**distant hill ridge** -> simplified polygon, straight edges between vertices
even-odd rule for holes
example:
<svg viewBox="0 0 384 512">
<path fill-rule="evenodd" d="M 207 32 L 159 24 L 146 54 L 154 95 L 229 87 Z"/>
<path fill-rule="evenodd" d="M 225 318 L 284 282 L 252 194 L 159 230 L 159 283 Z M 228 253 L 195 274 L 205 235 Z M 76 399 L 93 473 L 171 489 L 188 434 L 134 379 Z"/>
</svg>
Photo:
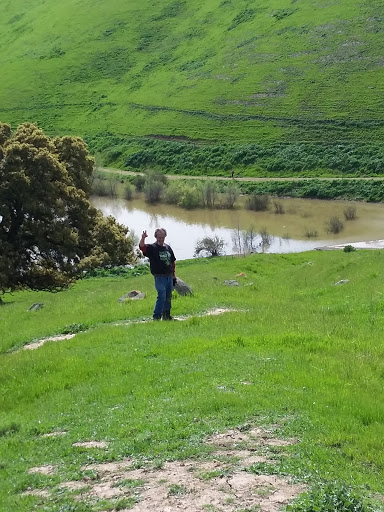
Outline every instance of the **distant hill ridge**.
<svg viewBox="0 0 384 512">
<path fill-rule="evenodd" d="M 50 133 L 70 133 L 88 137 L 125 134 L 132 137 L 153 135 L 163 137 L 240 143 L 341 142 L 382 142 L 384 134 L 384 62 L 383 51 L 384 3 L 377 0 L 315 0 L 310 2 L 302 0 L 165 0 L 161 2 L 129 0 L 67 0 L 60 4 L 53 0 L 18 0 L 7 4 L 0 19 L 0 63 L 2 71 L 0 94 L 0 119 L 13 125 L 25 121 L 35 121 Z"/>
</svg>

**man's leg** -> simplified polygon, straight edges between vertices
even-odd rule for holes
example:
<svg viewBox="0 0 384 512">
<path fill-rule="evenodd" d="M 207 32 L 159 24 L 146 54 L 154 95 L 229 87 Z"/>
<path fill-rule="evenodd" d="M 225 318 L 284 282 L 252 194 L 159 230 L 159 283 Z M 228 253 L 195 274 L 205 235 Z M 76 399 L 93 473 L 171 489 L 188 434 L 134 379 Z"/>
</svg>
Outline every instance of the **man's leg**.
<svg viewBox="0 0 384 512">
<path fill-rule="evenodd" d="M 173 280 L 172 276 L 170 276 L 165 279 L 167 279 L 166 288 L 166 295 L 163 312 L 162 315 L 163 320 L 170 320 L 172 319 L 171 314 L 171 303 L 173 287 Z"/>
<path fill-rule="evenodd" d="M 157 320 L 161 319 L 162 314 L 166 301 L 166 296 L 167 292 L 166 287 L 166 276 L 161 276 L 159 277 L 155 277 L 155 287 L 157 291 L 157 299 L 155 305 L 153 314 L 153 318 Z"/>
</svg>

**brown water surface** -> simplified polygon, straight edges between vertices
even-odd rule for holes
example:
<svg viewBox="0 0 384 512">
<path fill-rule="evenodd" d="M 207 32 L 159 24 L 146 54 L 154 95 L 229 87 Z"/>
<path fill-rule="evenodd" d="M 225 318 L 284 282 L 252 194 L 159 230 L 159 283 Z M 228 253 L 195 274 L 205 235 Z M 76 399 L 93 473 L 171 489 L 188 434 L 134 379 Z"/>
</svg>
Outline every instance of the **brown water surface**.
<svg viewBox="0 0 384 512">
<path fill-rule="evenodd" d="M 269 210 L 265 212 L 255 212 L 240 208 L 232 210 L 213 210 L 205 209 L 185 210 L 173 205 L 162 204 L 150 205 L 141 199 L 135 199 L 130 201 L 100 197 L 92 197 L 92 204 L 103 211 L 104 215 L 112 215 L 121 223 L 125 224 L 139 236 L 143 230 L 148 230 L 148 241 L 153 241 L 153 232 L 158 227 L 165 227 L 168 232 L 167 242 L 172 246 L 178 259 L 192 259 L 197 241 L 205 236 L 218 236 L 225 240 L 225 254 L 239 253 L 239 248 L 234 243 L 234 238 L 238 238 L 238 232 L 251 229 L 258 233 L 264 230 L 273 236 L 270 246 L 256 247 L 261 241 L 260 236 L 256 239 L 255 250 L 278 253 L 301 252 L 327 245 L 357 242 L 384 238 L 384 204 L 378 204 L 342 201 L 334 201 L 299 199 L 271 199 Z M 327 233 L 327 225 L 331 217 L 337 216 L 343 222 L 344 228 L 338 235 Z M 344 210 L 349 206 L 354 206 L 356 210 L 356 220 L 345 221 Z M 281 205 L 285 213 L 281 214 L 275 213 L 275 201 Z M 316 238 L 308 238 L 305 234 L 311 231 L 318 233 Z"/>
</svg>

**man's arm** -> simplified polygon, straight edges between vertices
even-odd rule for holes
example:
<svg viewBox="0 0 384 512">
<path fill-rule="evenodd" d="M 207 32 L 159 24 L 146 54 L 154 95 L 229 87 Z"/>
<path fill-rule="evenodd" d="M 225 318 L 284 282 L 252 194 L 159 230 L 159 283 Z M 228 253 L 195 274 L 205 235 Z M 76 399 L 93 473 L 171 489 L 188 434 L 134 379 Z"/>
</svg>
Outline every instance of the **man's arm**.
<svg viewBox="0 0 384 512">
<path fill-rule="evenodd" d="M 145 240 L 147 237 L 148 236 L 146 231 L 143 231 L 139 244 L 139 247 L 143 254 L 146 255 L 146 247 Z"/>
</svg>

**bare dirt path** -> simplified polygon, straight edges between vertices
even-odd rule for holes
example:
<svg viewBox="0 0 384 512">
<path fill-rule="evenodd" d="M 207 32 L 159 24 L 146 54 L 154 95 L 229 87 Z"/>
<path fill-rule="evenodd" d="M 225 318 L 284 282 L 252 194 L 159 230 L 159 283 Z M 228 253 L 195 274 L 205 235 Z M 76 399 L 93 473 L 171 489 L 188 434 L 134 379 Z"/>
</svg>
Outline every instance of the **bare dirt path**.
<svg viewBox="0 0 384 512">
<path fill-rule="evenodd" d="M 71 334 L 65 334 L 45 337 L 26 344 L 19 350 L 35 350 L 41 347 L 48 342 L 57 342 L 71 339 L 77 335 L 73 333 Z M 232 308 L 214 308 L 195 315 L 185 315 L 172 317 L 174 321 L 184 321 L 190 318 L 195 317 L 218 316 L 226 313 L 244 311 Z M 112 322 L 108 325 L 117 326 L 128 326 L 135 324 L 152 323 L 153 319 L 151 317 L 137 320 L 133 319 Z M 98 327 L 95 326 L 80 332 L 85 332 L 88 330 L 93 330 Z M 105 326 L 109 324 L 104 323 L 101 325 Z M 13 352 L 17 353 L 18 351 Z"/>
<path fill-rule="evenodd" d="M 213 180 L 236 181 L 254 182 L 275 181 L 307 181 L 316 180 L 331 181 L 343 179 L 344 180 L 359 180 L 363 181 L 378 180 L 384 180 L 384 176 L 366 177 L 289 177 L 250 177 L 234 176 L 233 178 L 230 176 L 226 177 L 218 176 L 199 176 L 177 175 L 166 174 L 166 177 L 171 180 L 176 180 L 180 179 L 187 180 Z M 144 173 L 117 169 L 101 167 L 97 169 L 108 174 L 129 175 L 144 175 Z"/>
</svg>

